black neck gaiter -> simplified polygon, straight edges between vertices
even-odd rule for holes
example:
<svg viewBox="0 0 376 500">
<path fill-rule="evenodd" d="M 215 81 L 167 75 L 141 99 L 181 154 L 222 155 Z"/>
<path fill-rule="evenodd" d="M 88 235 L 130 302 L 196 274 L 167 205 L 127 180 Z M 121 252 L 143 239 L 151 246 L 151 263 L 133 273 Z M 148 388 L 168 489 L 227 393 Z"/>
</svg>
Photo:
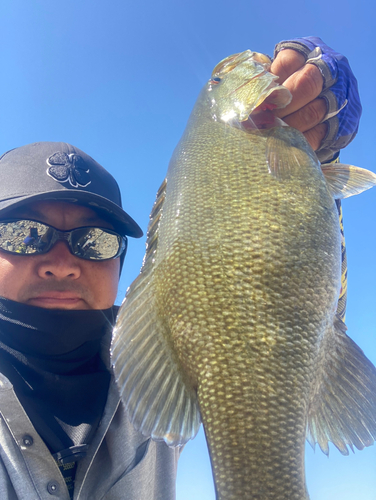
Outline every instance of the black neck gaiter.
<svg viewBox="0 0 376 500">
<path fill-rule="evenodd" d="M 100 356 L 100 348 L 104 335 L 110 331 L 114 323 L 117 311 L 116 307 L 105 310 L 86 310 L 74 311 L 44 309 L 19 303 L 0 297 L 0 371 L 10 380 L 20 401 L 34 426 L 53 454 L 66 449 L 88 443 L 101 418 L 107 397 L 110 375 Z"/>
</svg>

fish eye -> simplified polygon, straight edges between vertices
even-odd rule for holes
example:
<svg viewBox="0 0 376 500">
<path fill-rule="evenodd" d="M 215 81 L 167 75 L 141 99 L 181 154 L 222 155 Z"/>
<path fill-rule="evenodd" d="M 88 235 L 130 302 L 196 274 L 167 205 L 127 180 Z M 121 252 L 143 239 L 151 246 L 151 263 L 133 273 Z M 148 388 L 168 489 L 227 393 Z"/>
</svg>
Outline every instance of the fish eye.
<svg viewBox="0 0 376 500">
<path fill-rule="evenodd" d="M 210 83 L 215 84 L 217 84 L 221 82 L 221 78 L 217 77 L 213 78 L 210 81 Z"/>
</svg>

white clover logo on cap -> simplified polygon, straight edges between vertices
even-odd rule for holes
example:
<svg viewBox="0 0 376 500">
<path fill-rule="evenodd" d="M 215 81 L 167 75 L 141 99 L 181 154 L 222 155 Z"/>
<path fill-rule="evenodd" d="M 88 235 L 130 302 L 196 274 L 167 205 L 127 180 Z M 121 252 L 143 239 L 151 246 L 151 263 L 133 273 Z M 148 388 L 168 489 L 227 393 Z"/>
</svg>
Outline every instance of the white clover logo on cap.
<svg viewBox="0 0 376 500">
<path fill-rule="evenodd" d="M 82 157 L 76 154 L 67 154 L 63 152 L 56 152 L 46 160 L 49 167 L 47 170 L 48 175 L 58 182 L 69 182 L 72 187 L 87 187 L 91 182 L 89 174 L 89 169 Z"/>
</svg>

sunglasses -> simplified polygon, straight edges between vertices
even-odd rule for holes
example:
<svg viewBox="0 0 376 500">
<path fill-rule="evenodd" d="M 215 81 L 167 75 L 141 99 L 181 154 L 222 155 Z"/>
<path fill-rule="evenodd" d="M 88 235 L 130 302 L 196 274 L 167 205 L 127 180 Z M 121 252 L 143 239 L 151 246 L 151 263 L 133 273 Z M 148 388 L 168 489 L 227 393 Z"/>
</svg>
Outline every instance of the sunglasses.
<svg viewBox="0 0 376 500">
<path fill-rule="evenodd" d="M 90 226 L 78 228 L 66 231 L 62 231 L 44 223 L 32 220 L 24 219 L 8 219 L 0 222 L 0 250 L 13 254 L 20 255 L 38 255 L 48 253 L 55 243 L 60 240 L 66 241 L 70 251 L 75 256 L 85 260 L 100 261 L 118 258 L 122 253 L 126 252 L 127 246 L 127 237 L 118 234 L 110 229 Z"/>
</svg>

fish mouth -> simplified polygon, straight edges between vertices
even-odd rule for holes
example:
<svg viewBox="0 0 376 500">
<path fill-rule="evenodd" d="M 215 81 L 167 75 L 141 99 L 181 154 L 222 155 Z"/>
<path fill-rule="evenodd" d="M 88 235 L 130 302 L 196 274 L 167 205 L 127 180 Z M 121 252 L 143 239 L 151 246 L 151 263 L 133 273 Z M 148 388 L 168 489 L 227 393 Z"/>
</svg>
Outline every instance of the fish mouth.
<svg viewBox="0 0 376 500">
<path fill-rule="evenodd" d="M 239 114 L 239 121 L 243 121 L 261 112 L 268 111 L 285 107 L 291 100 L 291 95 L 288 89 L 272 80 L 269 85 L 258 96 L 257 100 L 251 100 L 245 108 L 243 113 Z M 264 71 L 256 75 L 249 79 L 237 88 L 228 94 L 228 98 L 232 94 L 236 94 L 242 91 L 241 90 L 255 82 L 255 80 L 260 79 L 260 80 L 271 73 Z"/>
<path fill-rule="evenodd" d="M 218 114 L 223 122 L 244 122 L 253 112 L 266 111 L 284 107 L 291 101 L 291 95 L 288 89 L 280 85 L 276 81 L 278 77 L 270 73 L 271 60 L 265 55 L 248 50 L 241 53 L 230 56 L 222 61 L 214 68 L 210 82 L 214 87 L 220 83 L 223 89 L 221 94 L 213 103 L 223 110 Z"/>
<path fill-rule="evenodd" d="M 227 96 L 237 92 L 248 85 L 253 81 L 265 75 L 266 73 L 266 71 L 262 71 L 264 72 L 257 74 L 253 76 L 247 80 L 241 85 L 227 94 Z"/>
<path fill-rule="evenodd" d="M 272 95 L 276 90 L 276 86 L 272 82 L 268 88 L 263 93 L 259 95 L 256 101 L 253 99 L 248 102 L 237 98 L 238 95 L 242 93 L 242 91 L 247 92 L 246 88 L 253 83 L 257 79 L 259 79 L 266 75 L 266 71 L 263 72 L 251 77 L 242 84 L 229 92 L 225 96 L 226 99 L 231 99 L 233 96 L 233 108 L 221 115 L 221 120 L 227 122 L 235 121 L 243 122 L 247 120 L 251 115 L 256 114 L 261 111 L 270 111 L 279 107 L 277 103 L 275 103 Z"/>
</svg>

